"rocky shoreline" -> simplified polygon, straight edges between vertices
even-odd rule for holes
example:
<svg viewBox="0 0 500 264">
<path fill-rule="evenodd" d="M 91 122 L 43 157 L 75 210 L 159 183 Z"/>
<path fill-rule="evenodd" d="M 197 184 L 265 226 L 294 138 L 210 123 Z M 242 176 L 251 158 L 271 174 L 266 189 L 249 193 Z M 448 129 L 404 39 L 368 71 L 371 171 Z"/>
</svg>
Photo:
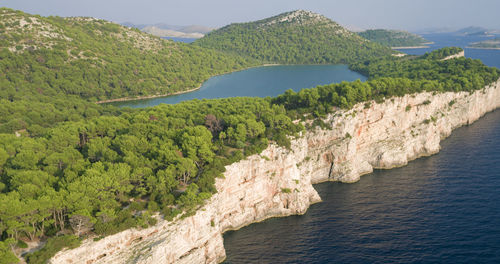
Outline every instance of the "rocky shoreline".
<svg viewBox="0 0 500 264">
<path fill-rule="evenodd" d="M 308 131 L 293 141 L 290 150 L 271 145 L 259 155 L 254 155 L 226 167 L 225 177 L 216 180 L 217 192 L 195 215 L 171 222 L 161 220 L 154 226 L 144 229 L 130 229 L 97 241 L 86 239 L 79 248 L 60 252 L 51 259 L 51 263 L 217 263 L 226 259 L 222 234 L 229 230 L 235 230 L 247 225 L 270 218 L 305 213 L 311 204 L 322 200 L 311 184 L 329 181 L 356 182 L 362 175 L 372 172 L 374 168 L 387 169 L 406 165 L 411 160 L 439 152 L 441 140 L 449 136 L 454 129 L 472 123 L 488 112 L 500 107 L 500 79 L 495 84 L 473 93 L 423 93 L 388 99 L 384 103 L 357 104 L 352 110 L 335 112 L 324 120 L 331 128 Z"/>
</svg>

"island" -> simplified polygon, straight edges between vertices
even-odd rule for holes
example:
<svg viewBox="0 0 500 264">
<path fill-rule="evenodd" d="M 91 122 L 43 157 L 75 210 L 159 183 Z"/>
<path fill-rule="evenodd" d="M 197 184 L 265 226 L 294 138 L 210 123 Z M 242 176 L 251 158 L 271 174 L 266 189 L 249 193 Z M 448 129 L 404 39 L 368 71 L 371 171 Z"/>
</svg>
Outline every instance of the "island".
<svg viewBox="0 0 500 264">
<path fill-rule="evenodd" d="M 486 40 L 480 42 L 476 42 L 472 43 L 468 46 L 468 48 L 481 49 L 500 49 L 500 39 L 498 36 L 497 38 Z"/>
<path fill-rule="evenodd" d="M 405 31 L 400 30 L 372 29 L 357 33 L 362 37 L 369 40 L 383 45 L 388 46 L 394 49 L 403 49 L 422 48 L 426 48 L 428 44 L 433 44 L 421 36 Z"/>
</svg>

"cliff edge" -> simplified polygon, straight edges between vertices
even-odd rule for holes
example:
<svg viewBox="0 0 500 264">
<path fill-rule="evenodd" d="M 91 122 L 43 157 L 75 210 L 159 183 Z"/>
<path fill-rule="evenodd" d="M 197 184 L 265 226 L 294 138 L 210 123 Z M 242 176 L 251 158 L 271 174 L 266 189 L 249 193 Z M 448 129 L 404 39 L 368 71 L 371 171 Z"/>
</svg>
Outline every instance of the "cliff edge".
<svg viewBox="0 0 500 264">
<path fill-rule="evenodd" d="M 463 51 L 459 52 L 456 54 L 448 56 L 440 60 L 442 61 L 458 58 L 465 57 L 465 51 L 461 50 Z"/>
<path fill-rule="evenodd" d="M 236 229 L 272 217 L 303 214 L 312 203 L 319 202 L 320 197 L 311 184 L 327 181 L 356 182 L 361 175 L 372 172 L 374 168 L 387 169 L 406 165 L 410 160 L 439 152 L 440 141 L 450 135 L 453 129 L 474 122 L 486 113 L 500 107 L 500 80 L 494 84 L 472 93 L 422 93 L 389 99 L 379 105 L 374 102 L 358 104 L 350 110 L 337 112 L 328 116 L 325 121 L 331 128 L 308 131 L 293 141 L 290 150 L 271 145 L 259 155 L 254 155 L 227 167 L 223 178 L 217 179 L 216 186 L 218 191 L 195 215 L 172 222 L 161 220 L 154 226 L 144 229 L 130 229 L 97 241 L 86 239 L 79 248 L 60 252 L 51 259 L 51 263 L 216 263 L 226 259 L 222 235 L 225 231 Z"/>
</svg>

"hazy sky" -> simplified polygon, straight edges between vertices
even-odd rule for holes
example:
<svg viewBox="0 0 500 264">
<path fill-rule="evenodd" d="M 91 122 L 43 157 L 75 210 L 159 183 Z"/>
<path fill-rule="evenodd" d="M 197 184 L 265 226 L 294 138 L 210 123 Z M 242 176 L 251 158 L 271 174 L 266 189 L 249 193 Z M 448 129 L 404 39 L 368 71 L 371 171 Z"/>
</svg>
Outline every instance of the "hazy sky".
<svg viewBox="0 0 500 264">
<path fill-rule="evenodd" d="M 305 9 L 320 13 L 344 25 L 349 25 L 364 28 L 388 28 L 414 30 L 432 27 L 440 27 L 458 28 L 472 25 L 500 29 L 499 13 L 500 9 L 500 0 L 301 0 L 174 0 L 1 0 L 0 5 L 32 13 L 44 15 L 75 16 L 90 16 L 120 22 L 130 21 L 137 24 L 146 23 L 164 23 L 176 25 L 196 24 L 217 27 L 234 22 L 241 22 L 255 20 L 271 16 L 283 12 L 298 9 Z"/>
</svg>

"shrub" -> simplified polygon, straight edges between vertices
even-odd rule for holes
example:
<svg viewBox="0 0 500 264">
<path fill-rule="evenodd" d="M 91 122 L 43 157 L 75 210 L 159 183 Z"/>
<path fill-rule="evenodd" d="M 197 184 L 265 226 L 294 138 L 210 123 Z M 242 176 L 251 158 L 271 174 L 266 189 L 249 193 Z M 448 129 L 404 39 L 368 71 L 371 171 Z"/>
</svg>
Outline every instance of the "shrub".
<svg viewBox="0 0 500 264">
<path fill-rule="evenodd" d="M 20 240 L 19 239 L 16 245 L 17 247 L 22 248 L 28 248 L 27 242 L 26 244 L 24 241 Z"/>
<path fill-rule="evenodd" d="M 35 252 L 27 254 L 25 258 L 29 264 L 44 264 L 59 251 L 65 248 L 73 249 L 79 246 L 81 242 L 77 236 L 73 235 L 65 235 L 63 236 L 53 237 L 48 239 L 47 242 L 43 248 Z"/>
<path fill-rule="evenodd" d="M 288 194 L 291 193 L 291 189 L 289 188 L 281 188 L 281 192 L 284 193 Z"/>
</svg>

